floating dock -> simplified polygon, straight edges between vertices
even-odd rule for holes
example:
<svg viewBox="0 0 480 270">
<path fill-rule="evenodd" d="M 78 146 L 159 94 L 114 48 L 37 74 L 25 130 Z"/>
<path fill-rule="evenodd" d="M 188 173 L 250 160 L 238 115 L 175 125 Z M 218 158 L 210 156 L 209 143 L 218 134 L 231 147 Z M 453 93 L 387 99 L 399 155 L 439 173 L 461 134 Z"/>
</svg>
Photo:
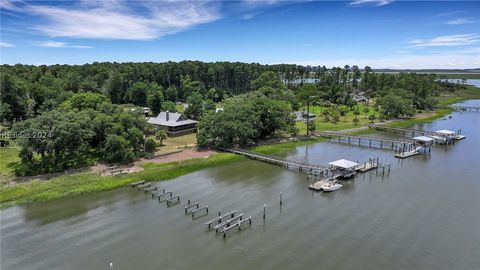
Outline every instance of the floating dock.
<svg viewBox="0 0 480 270">
<path fill-rule="evenodd" d="M 308 186 L 308 188 L 312 190 L 319 191 L 323 190 L 322 186 L 325 184 L 327 184 L 330 182 L 327 180 L 322 180 L 318 181 Z"/>
<path fill-rule="evenodd" d="M 420 154 L 418 150 L 411 150 L 413 151 L 400 152 L 395 154 L 395 157 L 403 159 L 406 158 L 414 156 Z"/>
<path fill-rule="evenodd" d="M 377 168 L 378 165 L 375 163 L 365 162 L 367 163 L 361 164 L 355 168 L 356 171 L 361 172 L 366 172 Z"/>
</svg>

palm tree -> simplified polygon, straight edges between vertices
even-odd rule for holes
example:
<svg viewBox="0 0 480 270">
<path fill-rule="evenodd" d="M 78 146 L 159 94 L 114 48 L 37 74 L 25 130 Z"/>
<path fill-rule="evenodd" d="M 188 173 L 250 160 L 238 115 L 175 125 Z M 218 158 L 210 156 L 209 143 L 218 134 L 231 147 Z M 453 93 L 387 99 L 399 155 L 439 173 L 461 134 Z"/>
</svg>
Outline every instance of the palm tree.
<svg viewBox="0 0 480 270">
<path fill-rule="evenodd" d="M 357 65 L 353 65 L 352 68 L 353 75 L 352 78 L 352 84 L 354 88 L 357 88 L 358 85 L 357 84 L 359 77 L 360 79 L 361 73 L 358 66 Z"/>
<path fill-rule="evenodd" d="M 369 117 L 368 116 L 369 111 L 370 111 L 368 107 L 369 106 L 365 106 L 363 110 L 363 111 L 365 114 L 365 118 Z"/>
<path fill-rule="evenodd" d="M 344 67 L 343 76 L 343 84 L 346 85 L 348 81 L 349 71 L 350 73 L 350 67 L 349 65 L 345 65 Z"/>
<path fill-rule="evenodd" d="M 167 135 L 165 131 L 163 130 L 158 130 L 155 135 L 155 138 L 160 141 L 160 145 L 163 145 L 163 141 L 167 139 Z"/>
</svg>

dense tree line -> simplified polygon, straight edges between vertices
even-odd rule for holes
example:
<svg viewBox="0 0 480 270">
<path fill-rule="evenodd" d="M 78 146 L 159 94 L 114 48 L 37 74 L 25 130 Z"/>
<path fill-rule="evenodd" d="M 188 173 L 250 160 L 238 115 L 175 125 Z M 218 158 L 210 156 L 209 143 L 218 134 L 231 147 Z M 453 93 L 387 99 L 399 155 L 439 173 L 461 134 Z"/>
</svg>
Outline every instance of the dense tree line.
<svg viewBox="0 0 480 270">
<path fill-rule="evenodd" d="M 163 141 L 167 134 L 158 134 L 146 122 L 141 110 L 134 110 L 120 104 L 131 104 L 142 107 L 149 107 L 154 115 L 163 110 L 176 112 L 176 101 L 188 103 L 185 113 L 187 117 L 199 120 L 198 145 L 213 147 L 227 147 L 247 144 L 272 137 L 279 133 L 297 134 L 291 113 L 308 103 L 331 107 L 322 114 L 324 118 L 335 123 L 350 110 L 354 112 L 358 124 L 358 114 L 355 108 L 354 94 L 363 94 L 368 100 L 375 99 L 375 110 L 380 112 L 380 118 L 393 118 L 413 115 L 415 111 L 434 108 L 436 96 L 443 92 L 457 90 L 462 84 L 441 80 L 434 74 L 401 73 L 397 74 L 375 73 L 369 66 L 361 70 L 356 66 L 340 68 L 308 67 L 293 65 L 266 65 L 222 62 L 208 63 L 193 61 L 185 61 L 178 63 L 96 63 L 77 66 L 61 65 L 46 66 L 0 65 L 0 122 L 18 133 L 29 134 L 48 133 L 49 136 L 19 138 L 22 162 L 21 174 L 56 171 L 82 165 L 90 160 L 102 160 L 106 162 L 128 162 L 155 150 L 156 142 L 153 138 Z M 217 111 L 216 106 L 224 109 Z"/>
<path fill-rule="evenodd" d="M 179 101 L 184 102 L 196 91 L 205 99 L 217 102 L 234 95 L 246 93 L 256 88 L 252 82 L 265 72 L 270 71 L 280 77 L 280 82 L 291 89 L 308 85 L 307 82 L 314 82 L 318 90 L 316 94 L 324 100 L 336 104 L 352 105 L 351 94 L 358 89 L 366 92 L 371 98 L 388 89 L 404 89 L 408 91 L 417 108 L 427 109 L 432 107 L 432 94 L 453 88 L 449 82 L 439 83 L 435 75 L 406 73 L 394 74 L 376 73 L 368 66 L 362 69 L 355 65 L 328 69 L 324 66 L 303 66 L 287 64 L 271 65 L 250 64 L 235 62 L 224 62 L 208 63 L 196 61 L 159 63 L 97 63 L 81 65 L 53 65 L 49 66 L 15 65 L 0 65 L 0 122 L 7 124 L 34 116 L 55 108 L 75 93 L 92 92 L 105 95 L 114 104 L 132 103 L 136 105 L 149 107 L 155 113 L 165 108 L 173 109 L 171 104 Z"/>
<path fill-rule="evenodd" d="M 291 84 L 298 78 L 306 78 L 311 69 L 295 65 L 267 65 L 225 62 L 207 63 L 196 61 L 183 61 L 181 62 L 151 63 L 97 63 L 81 65 L 64 65 L 38 66 L 17 64 L 12 66 L 8 65 L 0 65 L 1 86 L 0 122 L 8 123 L 31 117 L 54 108 L 73 94 L 84 92 L 93 92 L 105 95 L 115 104 L 132 103 L 136 105 L 153 107 L 153 111 L 157 111 L 162 100 L 174 102 L 180 101 L 185 102 L 192 93 L 197 92 L 203 96 L 217 102 L 229 96 L 245 93 L 252 89 L 251 82 L 265 71 L 273 71 L 281 76 Z"/>
<path fill-rule="evenodd" d="M 51 110 L 40 115 L 14 124 L 12 131 L 18 135 L 18 143 L 21 148 L 20 155 L 23 165 L 17 168 L 17 174 L 23 175 L 35 173 L 60 171 L 68 168 L 89 165 L 89 161 L 99 159 L 109 163 L 122 162 L 130 162 L 144 154 L 144 142 L 145 134 L 151 132 L 143 114 L 125 108 L 115 104 L 111 104 L 105 96 L 94 93 L 80 93 L 74 95 L 63 103 L 56 109 Z"/>
<path fill-rule="evenodd" d="M 296 106 L 296 100 L 292 91 L 286 88 L 285 84 L 281 80 L 274 72 L 266 72 L 252 82 L 255 91 L 249 93 L 240 95 L 226 99 L 222 104 L 222 110 L 217 112 L 213 110 L 208 111 L 203 117 L 199 124 L 197 137 L 199 146 L 214 147 L 221 147 L 223 148 L 253 143 L 261 139 L 265 139 L 275 135 L 276 132 L 286 132 L 290 134 L 296 134 L 297 132 L 292 114 L 292 106 Z"/>
<path fill-rule="evenodd" d="M 412 116 L 416 110 L 428 110 L 432 109 L 436 103 L 435 97 L 444 92 L 451 92 L 464 87 L 464 84 L 450 82 L 446 80 L 440 80 L 436 74 L 398 73 L 399 74 L 387 73 L 375 73 L 368 65 L 362 72 L 355 66 L 351 67 L 347 65 L 343 69 L 335 67 L 329 70 L 323 70 L 318 75 L 318 81 L 313 84 L 305 84 L 299 87 L 296 92 L 298 100 L 304 104 L 310 102 L 331 105 L 345 105 L 351 108 L 355 105 L 354 99 L 355 94 L 360 94 L 367 98 L 367 102 L 372 99 L 376 99 L 376 104 L 385 118 L 393 118 L 403 116 Z"/>
</svg>

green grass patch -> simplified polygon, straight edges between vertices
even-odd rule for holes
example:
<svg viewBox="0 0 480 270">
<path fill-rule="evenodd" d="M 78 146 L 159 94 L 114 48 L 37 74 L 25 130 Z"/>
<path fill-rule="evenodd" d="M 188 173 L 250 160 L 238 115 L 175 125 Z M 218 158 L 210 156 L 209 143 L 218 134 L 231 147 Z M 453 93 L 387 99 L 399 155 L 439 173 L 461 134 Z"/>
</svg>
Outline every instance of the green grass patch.
<svg viewBox="0 0 480 270">
<path fill-rule="evenodd" d="M 185 109 L 184 110 L 184 105 L 182 104 L 175 104 L 177 112 L 182 113 L 183 113 Z"/>
<path fill-rule="evenodd" d="M 126 186 L 130 183 L 143 180 L 148 181 L 160 181 L 170 179 L 200 170 L 206 168 L 225 164 L 243 159 L 243 157 L 228 153 L 218 153 L 208 158 L 193 159 L 185 161 L 160 164 L 148 163 L 144 165 L 144 171 L 120 176 L 104 176 L 94 173 L 82 173 L 57 177 L 47 181 L 43 181 L 35 180 L 27 183 L 7 184 L 0 185 L 0 208 L 8 207 L 17 204 L 22 204 L 32 202 L 47 201 L 65 197 L 76 196 L 93 192 L 104 191 Z"/>
<path fill-rule="evenodd" d="M 16 145 L 11 143 L 9 146 L 0 148 L 0 175 L 6 176 L 10 176 L 14 174 L 14 171 L 17 166 L 19 166 L 21 160 L 20 159 L 18 155 L 19 155 L 20 149 L 21 148 Z"/>
<path fill-rule="evenodd" d="M 326 108 L 321 106 L 310 106 L 310 112 L 316 114 L 315 122 L 316 130 L 319 131 L 323 131 L 327 130 L 334 131 L 357 128 L 371 124 L 368 118 L 369 115 L 375 113 L 376 118 L 379 116 L 378 112 L 375 112 L 372 105 L 359 104 L 355 106 L 358 107 L 361 115 L 358 115 L 359 122 L 356 126 L 353 122 L 355 116 L 352 111 L 349 110 L 345 116 L 340 116 L 338 123 L 333 123 L 325 120 L 321 112 Z M 299 130 L 299 134 L 306 134 L 306 122 L 297 122 L 296 125 Z M 364 112 L 365 107 L 368 107 L 369 113 Z M 300 109 L 306 111 L 306 108 L 302 108 Z M 377 119 L 375 122 L 379 120 Z"/>
</svg>

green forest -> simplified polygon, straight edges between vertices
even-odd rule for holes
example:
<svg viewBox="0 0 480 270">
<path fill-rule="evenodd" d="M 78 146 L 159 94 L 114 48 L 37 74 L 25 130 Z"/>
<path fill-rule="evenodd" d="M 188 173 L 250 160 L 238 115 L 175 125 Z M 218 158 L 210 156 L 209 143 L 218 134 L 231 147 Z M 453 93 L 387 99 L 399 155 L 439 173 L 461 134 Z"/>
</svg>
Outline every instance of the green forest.
<svg viewBox="0 0 480 270">
<path fill-rule="evenodd" d="M 0 65 L 1 104 L 0 111 L 3 133 L 24 134 L 13 138 L 20 147 L 21 166 L 16 167 L 16 173 L 20 175 L 60 171 L 90 164 L 95 160 L 110 163 L 128 163 L 155 149 L 155 138 L 164 138 L 166 134 L 159 134 L 147 123 L 144 115 L 135 106 L 150 108 L 153 115 L 163 110 L 176 111 L 178 102 L 187 103 L 186 116 L 200 121 L 197 134 L 198 145 L 202 147 L 223 147 L 242 146 L 280 135 L 296 136 L 298 131 L 291 113 L 308 104 L 321 104 L 329 108 L 323 113 L 333 121 L 350 111 L 359 114 L 354 97 L 360 95 L 366 97 L 366 103 L 372 102 L 382 119 L 412 117 L 417 110 L 432 110 L 437 102 L 436 97 L 445 92 L 451 93 L 466 86 L 461 83 L 454 83 L 443 80 L 434 74 L 399 73 L 395 74 L 377 73 L 368 67 L 349 66 L 332 68 L 291 65 L 267 65 L 223 62 L 209 63 L 194 61 L 160 63 L 97 63 L 74 66 L 68 65 L 36 66 L 26 65 Z"/>
</svg>

